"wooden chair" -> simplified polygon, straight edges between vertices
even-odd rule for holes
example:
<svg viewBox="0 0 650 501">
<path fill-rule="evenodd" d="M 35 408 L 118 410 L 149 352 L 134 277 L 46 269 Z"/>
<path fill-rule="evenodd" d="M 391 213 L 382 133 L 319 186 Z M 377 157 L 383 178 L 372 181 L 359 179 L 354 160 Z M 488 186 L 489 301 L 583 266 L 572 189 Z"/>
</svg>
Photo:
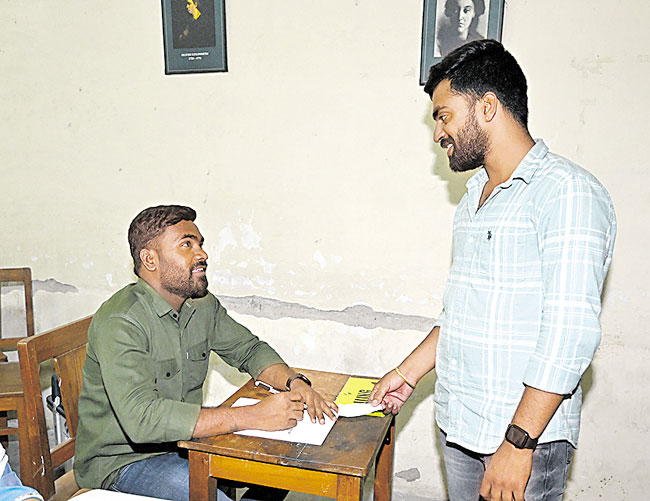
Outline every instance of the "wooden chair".
<svg viewBox="0 0 650 501">
<path fill-rule="evenodd" d="M 91 316 L 32 337 L 25 338 L 18 343 L 19 360 L 23 382 L 28 441 L 29 459 L 26 472 L 21 472 L 22 482 L 38 490 L 44 498 L 53 500 L 68 499 L 79 490 L 71 470 L 55 481 L 53 470 L 74 456 L 75 441 L 78 421 L 77 405 L 82 381 L 82 369 L 85 358 L 88 331 Z M 39 364 L 53 359 L 56 373 L 60 381 L 62 403 L 65 410 L 67 427 L 71 438 L 58 445 L 51 450 L 48 442 L 44 408 L 39 373 Z"/>
<path fill-rule="evenodd" d="M 33 295 L 31 269 L 26 267 L 24 268 L 0 268 L 0 289 L 3 283 L 22 283 L 24 288 L 26 324 L 26 333 L 28 337 L 34 335 Z M 6 362 L 8 357 L 1 351 L 10 349 L 16 351 L 17 342 L 22 338 L 16 337 L 3 338 L 2 331 L 2 299 L 0 290 L 0 362 Z"/>
<path fill-rule="evenodd" d="M 21 474 L 26 460 L 26 433 L 23 427 L 24 417 L 23 390 L 18 362 L 7 362 L 7 357 L 3 350 L 17 350 L 17 342 L 23 337 L 14 337 L 2 338 L 2 298 L 0 290 L 0 435 L 5 443 L 7 435 L 18 434 Z M 0 270 L 0 289 L 3 283 L 22 283 L 24 288 L 26 327 L 27 336 L 34 336 L 34 323 L 32 293 L 31 268 L 5 268 Z M 8 411 L 15 411 L 17 416 L 17 427 L 9 427 L 7 423 L 7 415 Z"/>
</svg>

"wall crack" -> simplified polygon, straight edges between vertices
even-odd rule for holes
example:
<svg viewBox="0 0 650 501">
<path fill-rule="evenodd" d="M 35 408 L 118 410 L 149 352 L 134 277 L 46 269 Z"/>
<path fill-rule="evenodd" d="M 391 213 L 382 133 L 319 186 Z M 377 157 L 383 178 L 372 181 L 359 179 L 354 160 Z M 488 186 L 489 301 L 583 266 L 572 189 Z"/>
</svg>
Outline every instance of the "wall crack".
<svg viewBox="0 0 650 501">
<path fill-rule="evenodd" d="M 227 309 L 231 309 L 237 313 L 276 320 L 284 318 L 290 318 L 312 320 L 325 320 L 332 321 L 355 327 L 360 327 L 368 329 L 381 328 L 393 330 L 413 330 L 425 332 L 429 332 L 434 325 L 435 319 L 419 316 L 377 311 L 366 305 L 357 305 L 349 306 L 341 310 L 323 310 L 299 304 L 254 295 L 238 297 L 219 295 L 219 300 Z"/>
<path fill-rule="evenodd" d="M 52 278 L 44 280 L 32 280 L 32 287 L 33 293 L 40 291 L 55 293 L 57 292 L 66 293 L 77 293 L 80 291 L 74 285 L 62 283 Z M 15 290 L 24 291 L 22 284 L 14 284 L 12 285 L 6 285 L 2 287 L 2 294 L 8 294 Z"/>
</svg>

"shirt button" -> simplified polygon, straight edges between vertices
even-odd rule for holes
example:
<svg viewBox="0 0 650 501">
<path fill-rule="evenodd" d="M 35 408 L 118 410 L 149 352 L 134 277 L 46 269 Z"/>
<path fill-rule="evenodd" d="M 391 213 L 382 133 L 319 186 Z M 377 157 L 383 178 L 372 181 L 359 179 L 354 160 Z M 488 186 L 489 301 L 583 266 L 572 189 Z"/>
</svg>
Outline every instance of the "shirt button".
<svg viewBox="0 0 650 501">
<path fill-rule="evenodd" d="M 451 363 L 452 366 L 456 366 L 457 364 L 457 360 L 455 359 L 451 359 L 450 363 Z"/>
<path fill-rule="evenodd" d="M 468 239 L 468 243 L 473 243 L 474 241 L 473 237 L 469 237 Z"/>
</svg>

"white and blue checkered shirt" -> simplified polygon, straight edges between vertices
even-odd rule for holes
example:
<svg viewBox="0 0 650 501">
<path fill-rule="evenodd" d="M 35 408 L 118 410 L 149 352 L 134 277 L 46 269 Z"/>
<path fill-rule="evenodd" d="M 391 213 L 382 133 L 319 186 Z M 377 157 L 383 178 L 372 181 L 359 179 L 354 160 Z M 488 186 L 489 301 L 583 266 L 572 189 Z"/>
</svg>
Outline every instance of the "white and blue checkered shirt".
<svg viewBox="0 0 650 501">
<path fill-rule="evenodd" d="M 612 255 L 616 231 L 615 212 L 609 195 L 596 178 L 570 161 L 550 152 L 542 140 L 538 140 L 508 180 L 496 187 L 482 207 L 477 210 L 483 188 L 489 177 L 483 168 L 468 181 L 466 193 L 456 210 L 453 234 L 453 262 L 443 301 L 443 310 L 436 324 L 440 326 L 436 366 L 437 378 L 435 397 L 436 420 L 449 441 L 479 453 L 493 454 L 502 442 L 526 385 L 548 392 L 567 395 L 540 438 L 540 442 L 567 440 L 576 447 L 578 439 L 582 396 L 579 381 L 591 361 L 600 341 L 600 296 Z"/>
</svg>

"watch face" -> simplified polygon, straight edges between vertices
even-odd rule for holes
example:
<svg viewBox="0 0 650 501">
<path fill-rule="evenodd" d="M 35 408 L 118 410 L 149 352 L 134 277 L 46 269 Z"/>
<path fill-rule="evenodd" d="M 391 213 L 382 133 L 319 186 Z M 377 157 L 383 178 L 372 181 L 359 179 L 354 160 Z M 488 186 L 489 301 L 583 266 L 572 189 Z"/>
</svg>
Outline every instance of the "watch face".
<svg viewBox="0 0 650 501">
<path fill-rule="evenodd" d="M 528 438 L 525 432 L 518 428 L 514 426 L 510 426 L 507 431 L 506 435 L 506 439 L 511 443 L 517 448 L 521 449 L 525 447 Z"/>
</svg>

